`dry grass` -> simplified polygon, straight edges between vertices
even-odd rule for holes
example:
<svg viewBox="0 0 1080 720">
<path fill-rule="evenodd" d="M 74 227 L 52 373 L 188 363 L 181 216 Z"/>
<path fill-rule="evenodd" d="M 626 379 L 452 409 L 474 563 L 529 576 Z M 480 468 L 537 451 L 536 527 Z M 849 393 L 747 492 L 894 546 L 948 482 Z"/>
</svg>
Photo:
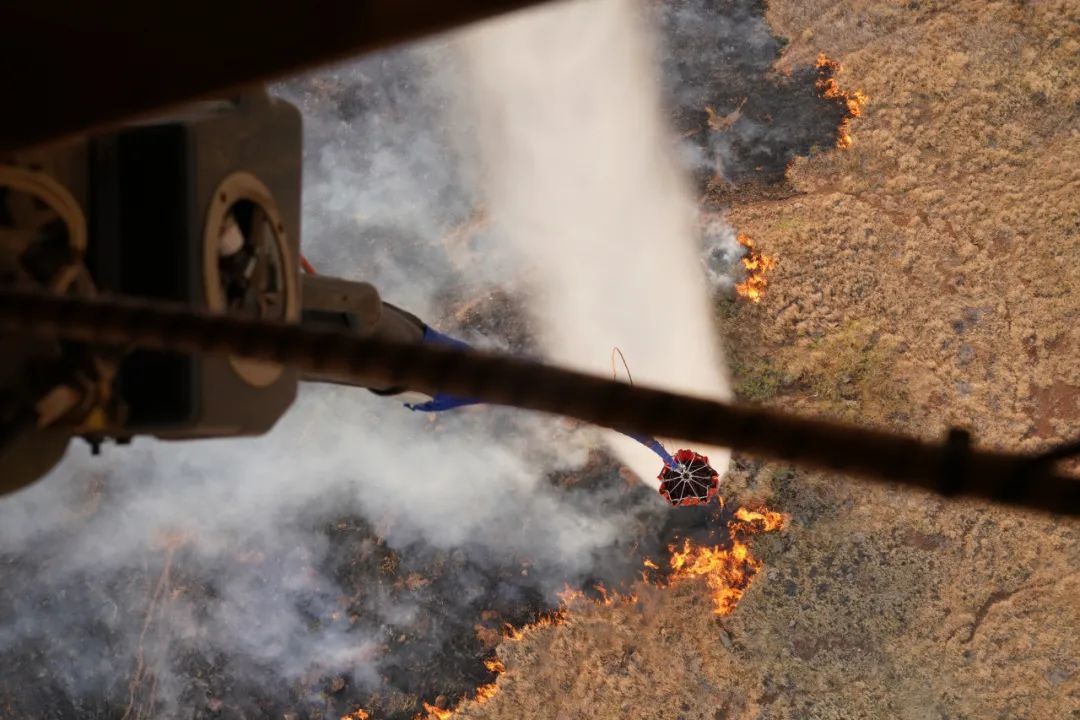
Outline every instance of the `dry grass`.
<svg viewBox="0 0 1080 720">
<path fill-rule="evenodd" d="M 940 437 L 951 424 L 970 426 L 982 443 L 1031 450 L 1076 433 L 1080 420 L 1080 9 L 1075 2 L 771 0 L 769 18 L 775 30 L 791 39 L 784 63 L 809 63 L 822 50 L 843 63 L 842 86 L 862 88 L 871 98 L 863 117 L 852 123 L 853 148 L 798 161 L 790 173 L 794 196 L 739 202 L 730 216 L 735 225 L 781 261 L 760 306 L 721 305 L 717 314 L 732 344 L 738 390 L 745 399 Z M 783 468 L 748 466 L 735 472 L 728 487 L 742 493 L 768 493 L 793 515 L 791 531 L 766 552 L 766 568 L 722 627 L 710 618 L 702 597 L 687 589 L 650 595 L 638 609 L 606 608 L 513 646 L 502 693 L 472 716 L 490 718 L 979 718 L 1080 718 L 1080 540 L 1075 523 L 848 482 L 823 474 L 788 474 Z"/>
</svg>

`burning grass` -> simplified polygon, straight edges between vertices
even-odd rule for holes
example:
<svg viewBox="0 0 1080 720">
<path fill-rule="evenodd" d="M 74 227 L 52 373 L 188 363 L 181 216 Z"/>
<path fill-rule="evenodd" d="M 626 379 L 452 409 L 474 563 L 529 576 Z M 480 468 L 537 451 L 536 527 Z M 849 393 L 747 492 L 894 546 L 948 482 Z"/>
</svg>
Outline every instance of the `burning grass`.
<svg viewBox="0 0 1080 720">
<path fill-rule="evenodd" d="M 768 283 L 767 273 L 771 272 L 777 265 L 777 261 L 774 256 L 766 255 L 756 248 L 752 239 L 741 233 L 737 236 L 737 241 L 748 251 L 741 261 L 747 274 L 746 280 L 735 285 L 736 294 L 756 304 L 761 301 Z"/>
<path fill-rule="evenodd" d="M 846 114 L 838 127 L 837 148 L 846 149 L 851 147 L 852 141 L 850 134 L 850 119 L 862 116 L 864 105 L 868 102 L 868 98 L 861 90 L 846 91 L 841 88 L 836 77 L 843 69 L 839 62 L 828 58 L 824 52 L 818 54 L 815 64 L 819 77 L 816 83 L 816 87 L 821 97 L 832 100 L 842 100 L 846 105 Z"/>
<path fill-rule="evenodd" d="M 484 661 L 485 667 L 496 675 L 496 680 L 479 686 L 471 698 L 464 698 L 461 703 L 471 702 L 477 704 L 484 704 L 498 693 L 498 687 L 497 680 L 506 670 L 505 666 L 497 656 Z M 460 705 L 450 708 L 441 707 L 437 704 L 431 704 L 423 702 L 424 712 L 415 716 L 417 720 L 447 720 L 455 715 Z"/>
<path fill-rule="evenodd" d="M 783 528 L 787 520 L 783 514 L 765 509 L 751 510 L 740 507 L 734 513 L 735 519 L 727 523 L 731 544 L 728 548 L 698 544 L 687 538 L 683 540 L 681 546 L 674 545 L 669 548 L 670 556 L 668 560 L 670 571 L 667 580 L 670 585 L 699 580 L 704 581 L 713 602 L 715 615 L 724 616 L 731 613 L 763 563 L 753 556 L 746 538 L 758 533 L 775 531 Z"/>
<path fill-rule="evenodd" d="M 762 566 L 762 561 L 754 556 L 749 539 L 755 535 L 784 529 L 788 519 L 786 515 L 763 508 L 751 509 L 739 506 L 726 523 L 726 542 L 715 544 L 684 538 L 669 545 L 667 560 L 659 563 L 647 557 L 643 558 L 642 583 L 662 588 L 666 588 L 691 583 L 702 583 L 711 597 L 715 616 L 726 616 L 732 612 Z M 600 584 L 587 590 L 567 587 L 559 595 L 559 607 L 540 617 L 536 622 L 520 627 L 507 625 L 504 630 L 504 641 L 519 642 L 534 633 L 566 622 L 572 618 L 576 610 L 589 607 L 607 607 L 638 602 L 637 594 L 611 591 Z M 424 712 L 413 720 L 448 720 L 457 715 L 459 709 L 468 702 L 483 704 L 498 694 L 500 677 L 507 673 L 506 664 L 496 655 L 484 661 L 485 668 L 495 675 L 495 680 L 478 687 L 473 695 L 452 708 L 442 707 L 438 704 L 423 703 Z"/>
</svg>

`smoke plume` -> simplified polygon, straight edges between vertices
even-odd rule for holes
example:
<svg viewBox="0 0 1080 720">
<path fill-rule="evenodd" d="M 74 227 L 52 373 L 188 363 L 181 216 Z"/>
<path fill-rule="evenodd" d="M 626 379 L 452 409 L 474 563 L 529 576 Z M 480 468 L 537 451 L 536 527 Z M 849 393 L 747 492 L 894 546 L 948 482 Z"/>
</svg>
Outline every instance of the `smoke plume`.
<svg viewBox="0 0 1080 720">
<path fill-rule="evenodd" d="M 666 106 L 683 143 L 683 157 L 701 186 L 716 182 L 729 185 L 782 183 L 791 159 L 836 145 L 839 125 L 848 113 L 843 102 L 821 96 L 816 85 L 823 71 L 812 66 L 795 67 L 785 74 L 773 69 L 789 40 L 774 35 L 765 18 L 766 0 L 664 0 L 653 5 L 658 24 L 663 28 L 661 51 Z"/>
<path fill-rule="evenodd" d="M 456 699 L 492 677 L 480 663 L 502 623 L 530 621 L 565 584 L 614 583 L 640 569 L 639 551 L 661 542 L 668 524 L 704 522 L 694 508 L 672 514 L 651 486 L 624 483 L 595 430 L 504 408 L 475 408 L 432 420 L 360 390 L 306 386 L 296 404 L 267 437 L 172 444 L 142 439 L 94 458 L 79 440 L 49 477 L 0 504 L 0 718 L 336 717 L 363 705 L 376 717 L 410 718 L 439 692 Z M 777 48 L 764 32 L 759 0 L 731 3 L 679 0 L 655 8 L 667 32 L 657 51 L 630 3 L 599 0 L 545 9 L 447 39 L 380 54 L 295 79 L 273 89 L 301 107 L 305 121 L 303 244 L 308 259 L 327 274 L 376 282 L 384 297 L 481 346 L 534 351 L 579 368 L 607 375 L 613 345 L 622 349 L 636 381 L 725 398 L 722 358 L 708 318 L 706 276 L 723 285 L 732 259 L 732 232 L 717 214 L 697 220 L 662 117 L 653 56 L 660 54 L 675 125 L 706 123 L 702 101 L 729 115 L 749 93 L 739 122 L 691 137 L 694 170 L 738 180 L 767 156 L 771 173 L 806 142 L 803 134 L 787 145 L 766 117 L 783 93 L 752 94 Z M 647 480 L 659 465 L 648 451 L 618 437 L 620 454 Z M 755 74 L 725 73 L 716 53 L 751 57 Z M 731 49 L 743 37 L 762 52 Z"/>
<path fill-rule="evenodd" d="M 651 491 L 629 492 L 612 463 L 601 463 L 593 485 L 554 484 L 551 478 L 578 472 L 598 442 L 591 430 L 504 408 L 477 408 L 434 420 L 360 390 L 307 386 L 287 416 L 264 438 L 171 444 L 139 438 L 127 449 L 108 446 L 100 459 L 75 440 L 62 464 L 38 484 L 0 503 L 0 660 L 7 670 L 0 686 L 0 716 L 159 717 L 342 714 L 361 704 L 387 717 L 410 717 L 435 691 L 460 696 L 487 679 L 481 623 L 495 637 L 502 622 L 524 622 L 555 603 L 556 591 L 606 572 L 600 565 L 637 565 L 624 546 L 664 517 L 663 502 Z M 374 280 L 387 298 L 436 321 L 445 315 L 441 296 L 471 297 L 507 275 L 497 267 L 462 267 L 443 240 L 475 211 L 481 198 L 455 95 L 454 49 L 430 43 L 317 73 L 276 88 L 305 112 L 304 253 L 329 274 Z M 497 346 L 503 339 L 472 334 L 468 340 Z M 494 242 L 481 231 L 474 243 Z"/>
<path fill-rule="evenodd" d="M 695 209 L 674 153 L 674 141 L 662 119 L 654 49 L 636 5 L 625 0 L 592 0 L 536 10 L 506 18 L 468 32 L 463 41 L 466 71 L 480 135 L 487 201 L 502 235 L 520 252 L 548 356 L 558 363 L 599 374 L 611 374 L 612 348 L 621 349 L 635 381 L 712 398 L 731 397 L 719 345 L 711 317 Z M 651 484 L 659 468 L 654 454 L 625 437 L 610 432 L 608 439 L 625 463 Z M 727 468 L 728 451 L 703 447 L 721 473 Z"/>
</svg>

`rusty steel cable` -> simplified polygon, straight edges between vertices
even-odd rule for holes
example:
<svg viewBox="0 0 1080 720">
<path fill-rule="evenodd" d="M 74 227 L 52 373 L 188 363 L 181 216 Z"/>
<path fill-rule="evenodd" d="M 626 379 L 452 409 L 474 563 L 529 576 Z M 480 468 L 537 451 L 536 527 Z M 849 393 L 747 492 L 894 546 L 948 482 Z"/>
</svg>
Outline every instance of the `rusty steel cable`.
<svg viewBox="0 0 1080 720">
<path fill-rule="evenodd" d="M 948 496 L 974 497 L 1066 515 L 1080 515 L 1080 481 L 1056 470 L 1054 464 L 1061 452 L 1027 455 L 973 449 L 967 432 L 953 429 L 943 444 L 926 443 L 907 436 L 713 401 L 617 382 L 521 359 L 446 347 L 363 338 L 351 334 L 193 311 L 183 306 L 129 299 L 80 299 L 21 292 L 0 292 L 0 331 L 66 339 L 73 341 L 200 354 L 236 355 L 285 364 L 352 383 L 375 387 L 398 386 L 431 394 L 443 392 L 494 403 L 561 415 L 617 430 L 724 446 L 770 459 L 917 487 Z M 1072 454 L 1077 448 L 1065 444 L 1063 454 Z"/>
</svg>

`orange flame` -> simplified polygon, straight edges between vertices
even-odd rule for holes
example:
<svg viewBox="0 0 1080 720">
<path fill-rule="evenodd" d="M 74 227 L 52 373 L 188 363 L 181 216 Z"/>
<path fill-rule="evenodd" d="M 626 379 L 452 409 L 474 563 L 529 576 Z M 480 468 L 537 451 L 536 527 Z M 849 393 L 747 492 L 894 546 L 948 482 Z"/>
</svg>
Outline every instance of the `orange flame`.
<svg viewBox="0 0 1080 720">
<path fill-rule="evenodd" d="M 869 98 L 861 90 L 847 91 L 841 89 L 835 77 L 843 70 L 840 63 L 829 58 L 822 52 L 817 56 L 816 67 L 819 72 L 819 78 L 815 84 L 822 98 L 831 99 L 841 99 L 846 102 L 847 114 L 843 119 L 838 129 L 837 148 L 846 149 L 852 145 L 850 134 L 850 119 L 856 117 L 860 117 Z"/>
<path fill-rule="evenodd" d="M 528 634 L 544 628 L 561 624 L 564 622 L 567 615 L 567 610 L 564 604 L 558 609 L 543 615 L 537 620 L 530 624 L 526 625 L 521 628 L 517 628 L 508 623 L 503 626 L 503 634 L 505 638 L 511 641 L 520 641 Z"/>
<path fill-rule="evenodd" d="M 417 715 L 414 720 L 447 720 L 455 715 L 462 704 L 468 700 L 463 699 L 455 708 L 446 709 L 424 702 L 423 706 L 427 715 L 426 719 L 421 715 Z M 468 699 L 477 704 L 484 704 L 498 693 L 497 677 L 495 681 L 478 687 L 473 697 Z M 506 670 L 505 664 L 496 656 L 484 660 L 485 667 L 498 676 L 503 674 Z"/>
<path fill-rule="evenodd" d="M 742 263 L 747 272 L 747 279 L 735 286 L 736 293 L 754 303 L 759 303 L 764 295 L 765 288 L 768 284 L 766 274 L 774 269 L 777 264 L 776 258 L 762 253 L 754 247 L 753 240 L 741 232 L 737 237 L 737 242 L 748 250 L 747 255 L 742 258 Z"/>
<path fill-rule="evenodd" d="M 703 578 L 710 591 L 716 615 L 723 616 L 732 612 L 753 576 L 760 567 L 760 561 L 753 558 L 746 544 L 736 540 L 731 550 L 696 545 L 691 540 L 685 539 L 682 550 L 671 547 L 672 556 L 669 562 L 673 571 L 671 578 L 673 584 L 693 578 Z"/>
<path fill-rule="evenodd" d="M 449 709 L 443 709 L 425 702 L 424 701 L 423 706 L 429 720 L 447 720 L 453 716 L 455 710 Z M 423 717 L 419 715 L 415 717 L 418 719 Z"/>
<path fill-rule="evenodd" d="M 668 564 L 671 571 L 666 582 L 671 585 L 702 579 L 709 589 L 715 615 L 722 616 L 731 613 L 763 563 L 752 556 L 749 545 L 737 536 L 782 529 L 788 520 L 786 515 L 763 508 L 751 509 L 740 507 L 734 513 L 735 519 L 728 522 L 728 530 L 732 543 L 730 549 L 702 546 L 685 539 L 681 547 L 670 546 Z M 637 596 L 617 593 L 598 585 L 595 589 L 600 597 L 592 599 L 579 589 L 567 587 L 559 594 L 560 604 L 558 609 L 521 628 L 505 624 L 503 635 L 508 641 L 519 641 L 527 635 L 540 629 L 561 624 L 569 617 L 571 605 L 587 601 L 599 606 L 637 602 Z M 426 717 L 418 714 L 414 720 L 451 720 L 462 704 L 448 710 L 424 702 Z M 498 694 L 498 677 L 495 682 L 479 686 L 470 701 L 481 704 Z M 485 668 L 499 676 L 506 672 L 506 666 L 500 658 L 494 656 L 484 661 Z M 647 570 L 659 571 L 659 565 L 646 557 L 642 563 Z M 642 578 L 648 580 L 647 571 Z"/>
<path fill-rule="evenodd" d="M 515 641 L 519 641 L 524 638 L 525 634 L 523 629 L 519 629 L 508 623 L 504 627 L 504 635 L 508 640 Z M 531 625 L 526 627 L 532 627 Z"/>
<path fill-rule="evenodd" d="M 732 541 L 730 549 L 699 545 L 688 539 L 684 540 L 681 549 L 674 545 L 669 548 L 671 555 L 668 561 L 671 571 L 667 582 L 672 585 L 693 580 L 704 580 L 713 601 L 713 612 L 720 617 L 731 613 L 761 566 L 761 561 L 753 557 L 749 546 L 737 534 L 775 531 L 784 527 L 787 519 L 785 515 L 763 508 L 757 511 L 739 507 L 735 512 L 735 519 L 729 523 L 729 531 Z"/>
<path fill-rule="evenodd" d="M 740 507 L 735 512 L 736 518 L 746 523 L 750 523 L 758 521 L 762 522 L 764 531 L 769 532 L 783 528 L 786 523 L 786 518 L 784 514 L 763 508 L 758 511 L 749 510 Z"/>
<path fill-rule="evenodd" d="M 592 590 L 598 597 L 590 598 L 581 590 L 566 586 L 558 595 L 560 602 L 560 606 L 556 613 L 559 617 L 559 621 L 563 620 L 573 605 L 584 602 L 590 602 L 595 605 L 609 607 L 617 603 L 628 604 L 637 601 L 636 595 L 628 595 L 608 590 L 603 584 L 595 584 Z"/>
<path fill-rule="evenodd" d="M 341 717 L 340 720 L 370 720 L 370 716 L 364 709 L 358 709 L 348 714 Z"/>
<path fill-rule="evenodd" d="M 695 578 L 704 578 L 714 601 L 714 612 L 718 615 L 725 615 L 731 612 L 761 566 L 761 561 L 753 557 L 749 546 L 739 537 L 764 532 L 772 532 L 784 528 L 788 520 L 788 515 L 762 507 L 757 509 L 739 507 L 734 512 L 734 520 L 729 521 L 728 530 L 732 545 L 730 549 L 702 546 L 685 539 L 681 548 L 670 546 L 668 563 L 672 572 L 666 582 L 674 584 Z M 571 605 L 589 599 L 582 591 L 567 586 L 560 594 L 560 607 L 536 622 L 521 629 L 506 624 L 504 635 L 508 640 L 519 641 L 527 634 L 542 628 L 563 623 L 569 615 Z M 637 595 L 625 595 L 609 591 L 601 585 L 596 587 L 600 597 L 590 601 L 597 605 L 610 606 L 616 603 L 632 603 L 637 601 Z M 643 561 L 643 581 L 650 582 L 650 571 L 660 570 L 659 565 L 647 556 Z M 497 658 L 493 661 L 500 669 L 489 666 L 490 671 L 501 672 L 505 669 Z"/>
</svg>

